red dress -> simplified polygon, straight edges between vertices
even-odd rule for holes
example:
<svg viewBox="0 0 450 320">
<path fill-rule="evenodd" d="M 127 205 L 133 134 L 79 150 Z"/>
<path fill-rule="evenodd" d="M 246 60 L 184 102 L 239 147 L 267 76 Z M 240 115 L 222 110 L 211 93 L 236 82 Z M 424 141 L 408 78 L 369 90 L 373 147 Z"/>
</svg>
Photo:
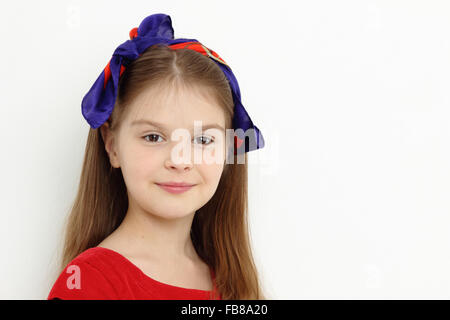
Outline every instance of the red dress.
<svg viewBox="0 0 450 320">
<path fill-rule="evenodd" d="M 206 300 L 211 299 L 210 294 L 215 294 L 214 299 L 222 299 L 216 289 L 214 271 L 210 268 L 213 285 L 213 290 L 211 291 L 179 287 L 163 283 L 153 279 L 143 273 L 136 265 L 119 253 L 110 249 L 99 247 L 94 247 L 84 251 L 76 257 L 68 264 L 55 282 L 47 298 L 48 300 L 55 299 L 80 300 L 198 300 Z"/>
</svg>

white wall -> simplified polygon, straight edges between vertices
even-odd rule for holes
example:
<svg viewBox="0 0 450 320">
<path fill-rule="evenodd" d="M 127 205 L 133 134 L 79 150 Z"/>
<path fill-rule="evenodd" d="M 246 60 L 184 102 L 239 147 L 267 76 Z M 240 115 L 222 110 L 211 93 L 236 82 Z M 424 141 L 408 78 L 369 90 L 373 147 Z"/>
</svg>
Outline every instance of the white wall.
<svg viewBox="0 0 450 320">
<path fill-rule="evenodd" d="M 172 17 L 176 37 L 191 37 L 199 40 L 220 54 L 232 67 L 241 87 L 243 104 L 265 137 L 267 147 L 249 155 L 255 165 L 250 165 L 250 214 L 253 245 L 268 296 L 274 299 L 366 299 L 450 298 L 450 201 L 450 5 L 448 1 L 196 1 L 152 1 L 7 1 L 0 4 L 1 66 L 0 88 L 2 100 L 0 109 L 2 221 L 0 225 L 0 299 L 45 299 L 51 287 L 61 243 L 62 222 L 75 195 L 89 126 L 81 115 L 81 99 L 105 66 L 115 48 L 128 39 L 128 32 L 151 13 L 166 13 Z"/>
</svg>

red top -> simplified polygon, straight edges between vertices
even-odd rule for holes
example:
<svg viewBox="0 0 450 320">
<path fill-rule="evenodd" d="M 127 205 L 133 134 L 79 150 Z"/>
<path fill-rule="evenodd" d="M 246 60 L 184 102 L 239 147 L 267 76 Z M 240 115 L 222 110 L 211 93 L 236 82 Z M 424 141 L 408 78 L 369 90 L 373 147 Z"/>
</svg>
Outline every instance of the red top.
<svg viewBox="0 0 450 320">
<path fill-rule="evenodd" d="M 55 299 L 80 300 L 209 300 L 211 293 L 217 293 L 215 282 L 214 270 L 210 269 L 213 283 L 213 290 L 209 291 L 175 286 L 160 282 L 151 278 L 129 260 L 117 252 L 103 247 L 94 247 L 84 251 L 76 257 L 67 265 L 54 284 L 47 298 L 48 300 Z M 220 294 L 215 299 L 221 299 Z"/>
</svg>

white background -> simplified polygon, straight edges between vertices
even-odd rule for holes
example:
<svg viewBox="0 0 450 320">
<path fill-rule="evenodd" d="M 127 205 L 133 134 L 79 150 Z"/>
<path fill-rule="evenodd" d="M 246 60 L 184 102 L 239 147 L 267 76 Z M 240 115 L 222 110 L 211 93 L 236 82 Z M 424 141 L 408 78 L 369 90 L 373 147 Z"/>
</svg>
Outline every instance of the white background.
<svg viewBox="0 0 450 320">
<path fill-rule="evenodd" d="M 81 100 L 108 62 L 115 48 L 129 38 L 128 32 L 150 14 L 165 13 L 171 15 L 176 37 L 195 38 L 214 50 L 231 66 L 239 82 L 243 103 L 252 119 L 264 135 L 266 148 L 250 153 L 250 211 L 251 233 L 255 256 L 268 297 L 274 299 L 450 299 L 450 291 L 450 3 L 446 1 L 210 1 L 7 1 L 0 5 L 1 119 L 1 152 L 0 299 L 45 299 L 51 287 L 62 239 L 62 223 L 76 192 L 89 127 L 81 114 Z"/>
</svg>

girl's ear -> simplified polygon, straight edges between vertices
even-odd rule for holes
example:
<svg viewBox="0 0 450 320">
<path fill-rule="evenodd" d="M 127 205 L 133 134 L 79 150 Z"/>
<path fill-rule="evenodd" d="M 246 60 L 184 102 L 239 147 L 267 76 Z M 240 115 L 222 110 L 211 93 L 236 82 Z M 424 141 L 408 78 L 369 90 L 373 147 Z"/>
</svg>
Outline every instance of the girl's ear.
<svg viewBox="0 0 450 320">
<path fill-rule="evenodd" d="M 115 168 L 119 168 L 120 166 L 115 145 L 114 142 L 114 135 L 112 131 L 110 129 L 109 122 L 106 122 L 100 127 L 100 131 L 104 142 L 106 153 L 107 151 L 110 160 L 111 166 Z"/>
</svg>

